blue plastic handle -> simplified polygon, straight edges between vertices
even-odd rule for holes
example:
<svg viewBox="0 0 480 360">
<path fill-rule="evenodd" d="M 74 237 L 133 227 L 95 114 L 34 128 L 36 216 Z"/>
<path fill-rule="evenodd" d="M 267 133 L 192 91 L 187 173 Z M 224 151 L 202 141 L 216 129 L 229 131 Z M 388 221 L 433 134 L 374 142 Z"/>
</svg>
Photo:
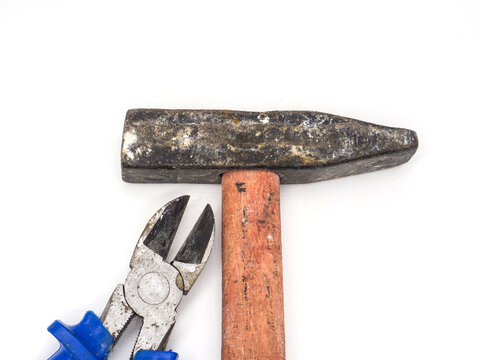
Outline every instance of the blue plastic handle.
<svg viewBox="0 0 480 360">
<path fill-rule="evenodd" d="M 114 340 L 112 336 L 104 326 L 100 320 L 92 311 L 88 311 L 78 325 L 68 326 L 57 320 L 49 326 L 48 331 L 53 334 L 61 344 L 59 350 L 47 360 L 105 360 L 108 356 Z M 171 351 L 157 351 L 144 350 L 138 351 L 133 360 L 178 360 L 178 354 Z"/>
<path fill-rule="evenodd" d="M 114 340 L 112 336 L 103 325 L 98 317 L 93 312 L 88 311 L 78 325 L 68 326 L 57 320 L 51 324 L 48 330 L 51 334 L 57 338 L 61 345 L 59 350 L 47 360 L 105 360 L 109 354 L 110 348 Z"/>
<path fill-rule="evenodd" d="M 138 351 L 134 358 L 134 360 L 177 360 L 178 358 L 178 354 L 174 352 L 170 351 L 161 351 L 141 350 L 143 351 Z"/>
</svg>

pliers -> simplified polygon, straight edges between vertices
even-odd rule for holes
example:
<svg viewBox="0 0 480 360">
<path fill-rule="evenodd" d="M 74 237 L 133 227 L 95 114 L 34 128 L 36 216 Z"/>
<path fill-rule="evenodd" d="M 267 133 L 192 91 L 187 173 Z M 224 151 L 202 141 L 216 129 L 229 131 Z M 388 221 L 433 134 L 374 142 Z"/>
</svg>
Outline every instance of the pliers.
<svg viewBox="0 0 480 360">
<path fill-rule="evenodd" d="M 57 320 L 48 329 L 61 343 L 60 349 L 48 360 L 103 360 L 107 358 L 112 348 L 135 315 L 143 318 L 143 324 L 131 355 L 134 360 L 176 360 L 179 354 L 171 351 L 163 351 L 176 320 L 176 309 L 184 295 L 189 292 L 209 258 L 212 248 L 214 236 L 214 217 L 211 207 L 207 205 L 182 246 L 171 263 L 165 261 L 190 196 L 181 196 L 171 201 L 156 212 L 147 224 L 139 239 L 130 262 L 130 271 L 124 283 L 116 287 L 101 316 L 97 317 L 92 311 L 87 312 L 79 324 L 72 326 L 68 326 Z"/>
</svg>

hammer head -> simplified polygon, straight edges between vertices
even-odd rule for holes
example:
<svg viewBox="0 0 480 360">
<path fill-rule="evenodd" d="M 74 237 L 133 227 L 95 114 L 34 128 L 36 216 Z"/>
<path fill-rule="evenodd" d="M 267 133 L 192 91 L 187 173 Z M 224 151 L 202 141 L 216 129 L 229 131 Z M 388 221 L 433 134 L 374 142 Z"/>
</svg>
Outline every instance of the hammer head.
<svg viewBox="0 0 480 360">
<path fill-rule="evenodd" d="M 220 183 L 222 173 L 237 169 L 267 169 L 277 172 L 282 183 L 308 183 L 389 168 L 405 163 L 412 157 L 419 145 L 415 131 L 405 129 L 386 127 L 325 113 L 305 111 L 286 111 L 254 112 L 207 110 L 164 110 L 134 109 L 127 112 L 124 129 L 122 148 L 122 176 L 124 181 L 140 183 Z"/>
</svg>

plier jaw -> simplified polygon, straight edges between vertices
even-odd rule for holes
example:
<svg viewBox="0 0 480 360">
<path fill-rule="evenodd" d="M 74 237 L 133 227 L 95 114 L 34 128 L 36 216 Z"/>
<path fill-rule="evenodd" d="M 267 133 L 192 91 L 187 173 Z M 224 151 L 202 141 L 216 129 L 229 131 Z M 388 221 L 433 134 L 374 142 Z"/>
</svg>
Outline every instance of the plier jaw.
<svg viewBox="0 0 480 360">
<path fill-rule="evenodd" d="M 184 295 L 188 294 L 204 267 L 209 258 L 212 250 L 215 233 L 213 212 L 210 205 L 207 205 L 200 216 L 180 250 L 178 252 L 174 260 L 171 264 L 178 270 L 181 276 L 176 278 L 183 283 L 177 283 L 177 286 L 183 290 Z"/>
<path fill-rule="evenodd" d="M 156 212 L 147 224 L 138 241 L 130 262 L 130 271 L 124 283 L 117 286 L 113 292 L 99 320 L 105 329 L 111 336 L 110 349 L 116 343 L 132 319 L 136 316 L 143 318 L 143 323 L 132 353 L 132 357 L 152 356 L 157 351 L 165 349 L 171 331 L 176 321 L 176 310 L 183 296 L 188 293 L 200 274 L 208 259 L 212 250 L 214 235 L 214 218 L 211 206 L 207 205 L 173 261 L 169 263 L 165 260 L 167 256 L 190 196 L 182 196 L 171 201 Z M 150 359 L 157 359 L 157 355 Z"/>
</svg>

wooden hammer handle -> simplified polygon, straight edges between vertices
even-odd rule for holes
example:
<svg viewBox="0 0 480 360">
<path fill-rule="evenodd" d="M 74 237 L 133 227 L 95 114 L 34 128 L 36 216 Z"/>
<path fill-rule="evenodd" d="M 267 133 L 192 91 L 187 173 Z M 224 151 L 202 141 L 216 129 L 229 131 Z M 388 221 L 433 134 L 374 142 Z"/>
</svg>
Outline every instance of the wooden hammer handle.
<svg viewBox="0 0 480 360">
<path fill-rule="evenodd" d="M 223 292 L 223 325 L 222 360 L 285 360 L 285 352 L 283 282 L 281 246 L 279 187 L 280 183 L 278 175 L 270 171 L 258 170 L 239 170 L 226 173 L 222 178 L 222 195 L 223 199 L 222 210 Z"/>
</svg>

